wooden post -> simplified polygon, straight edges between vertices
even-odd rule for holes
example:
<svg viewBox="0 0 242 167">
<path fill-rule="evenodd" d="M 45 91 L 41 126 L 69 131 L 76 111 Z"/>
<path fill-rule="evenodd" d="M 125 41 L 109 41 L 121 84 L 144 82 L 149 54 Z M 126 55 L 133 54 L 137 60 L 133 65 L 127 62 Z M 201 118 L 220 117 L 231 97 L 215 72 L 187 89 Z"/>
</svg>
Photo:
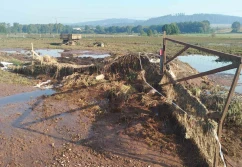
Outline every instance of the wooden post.
<svg viewBox="0 0 242 167">
<path fill-rule="evenodd" d="M 163 63 L 162 68 L 163 66 L 162 73 L 163 74 L 164 74 L 166 67 L 165 69 L 166 57 L 166 31 L 164 31 L 163 36 Z"/>
<path fill-rule="evenodd" d="M 236 86 L 238 82 L 242 66 L 242 60 L 241 58 L 241 62 L 236 71 L 235 76 L 232 83 L 231 88 L 230 88 L 228 96 L 225 104 L 221 118 L 219 122 L 218 131 L 217 130 L 219 141 L 221 141 L 222 131 L 224 120 L 228 111 L 229 105 L 232 99 L 233 94 Z M 218 167 L 219 157 L 219 146 L 217 146 L 216 151 L 214 166 L 214 167 Z"/>
<path fill-rule="evenodd" d="M 34 64 L 33 62 L 34 58 L 34 54 L 33 50 L 34 52 L 33 47 L 33 43 L 31 43 L 32 48 L 31 53 L 32 51 L 32 67 Z"/>
</svg>

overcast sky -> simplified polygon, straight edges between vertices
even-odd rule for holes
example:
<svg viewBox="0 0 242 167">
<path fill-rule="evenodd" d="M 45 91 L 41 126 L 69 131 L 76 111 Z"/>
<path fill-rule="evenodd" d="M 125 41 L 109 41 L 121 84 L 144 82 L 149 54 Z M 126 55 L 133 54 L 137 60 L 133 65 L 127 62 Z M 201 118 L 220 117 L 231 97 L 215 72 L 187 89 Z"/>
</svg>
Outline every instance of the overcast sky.
<svg viewBox="0 0 242 167">
<path fill-rule="evenodd" d="M 112 0 L 45 0 L 0 0 L 0 22 L 5 22 L 9 23 L 18 22 L 22 24 L 39 23 L 53 23 L 57 21 L 61 23 L 72 23 L 99 20 L 110 18 L 119 18 L 142 19 L 147 19 L 153 17 L 157 17 L 169 14 L 182 13 L 189 14 L 200 13 L 221 14 L 238 16 L 242 16 L 242 0 L 202 0 L 198 1 L 192 0 L 131 0 L 120 0 L 118 1 Z"/>
</svg>

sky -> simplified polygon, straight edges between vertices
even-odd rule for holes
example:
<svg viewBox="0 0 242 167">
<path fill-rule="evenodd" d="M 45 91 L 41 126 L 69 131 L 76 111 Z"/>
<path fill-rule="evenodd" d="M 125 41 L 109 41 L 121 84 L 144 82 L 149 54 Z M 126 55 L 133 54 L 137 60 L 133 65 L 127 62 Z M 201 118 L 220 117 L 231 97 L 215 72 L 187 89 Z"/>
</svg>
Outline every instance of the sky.
<svg viewBox="0 0 242 167">
<path fill-rule="evenodd" d="M 59 23 L 74 23 L 106 19 L 111 18 L 127 18 L 141 20 L 145 20 L 153 17 L 157 17 L 170 14 L 183 13 L 188 15 L 198 13 L 220 14 L 238 16 L 242 16 L 242 0 L 201 0 L 197 1 L 193 0 L 121 0 L 117 1 L 111 0 L 0 0 L 0 22 L 10 23 L 17 22 L 21 24 L 36 24 L 55 23 L 56 21 Z"/>
</svg>

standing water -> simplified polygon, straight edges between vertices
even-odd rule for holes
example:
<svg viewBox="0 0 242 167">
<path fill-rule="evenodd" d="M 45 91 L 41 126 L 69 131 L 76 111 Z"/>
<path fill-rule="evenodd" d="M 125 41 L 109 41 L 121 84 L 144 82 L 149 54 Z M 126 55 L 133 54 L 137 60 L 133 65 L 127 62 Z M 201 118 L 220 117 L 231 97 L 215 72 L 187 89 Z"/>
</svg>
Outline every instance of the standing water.
<svg viewBox="0 0 242 167">
<path fill-rule="evenodd" d="M 203 72 L 217 68 L 222 67 L 233 63 L 229 62 L 219 62 L 215 61 L 219 58 L 217 56 L 213 56 L 195 55 L 190 55 L 188 56 L 179 56 L 178 59 L 183 62 L 188 63 L 191 67 L 195 68 L 199 73 Z M 241 72 L 240 77 L 237 86 L 235 89 L 236 92 L 238 93 L 242 93 L 242 74 Z M 231 69 L 233 70 L 229 70 L 221 72 L 218 74 L 229 75 L 234 75 L 236 71 L 236 69 Z"/>
<path fill-rule="evenodd" d="M 61 53 L 65 51 L 61 49 L 37 49 L 39 50 L 34 50 L 42 56 L 47 55 L 54 57 L 61 57 Z"/>
<path fill-rule="evenodd" d="M 90 57 L 95 59 L 99 58 L 103 58 L 108 57 L 111 55 L 109 54 L 85 54 L 77 56 L 81 58 L 86 57 Z"/>
<path fill-rule="evenodd" d="M 2 107 L 9 104 L 14 103 L 27 102 L 32 99 L 34 99 L 43 95 L 51 95 L 55 93 L 55 91 L 51 89 L 48 89 L 44 90 L 38 90 L 31 92 L 22 93 L 10 96 L 0 98 L 0 107 Z"/>
</svg>

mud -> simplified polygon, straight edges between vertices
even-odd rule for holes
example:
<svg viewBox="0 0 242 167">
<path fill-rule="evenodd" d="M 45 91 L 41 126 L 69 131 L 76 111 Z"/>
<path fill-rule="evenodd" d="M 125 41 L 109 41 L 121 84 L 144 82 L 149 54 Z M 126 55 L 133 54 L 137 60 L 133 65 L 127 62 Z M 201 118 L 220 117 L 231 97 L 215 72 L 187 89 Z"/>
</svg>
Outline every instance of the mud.
<svg viewBox="0 0 242 167">
<path fill-rule="evenodd" d="M 26 92 L 30 92 L 38 89 L 36 88 L 35 88 L 32 86 L 25 86 L 16 84 L 12 84 L 0 83 L 0 98 L 3 97 L 12 95 L 21 93 Z"/>
<path fill-rule="evenodd" d="M 100 58 L 104 58 L 110 56 L 110 54 L 105 51 L 95 51 L 83 50 L 85 51 L 81 50 L 65 50 L 65 51 L 61 53 L 61 57 L 85 57 Z"/>
<path fill-rule="evenodd" d="M 213 74 L 215 75 L 210 75 L 208 76 L 210 80 L 214 82 L 214 83 L 218 85 L 222 85 L 226 87 L 230 87 L 234 78 L 234 75 L 224 74 Z"/>
<path fill-rule="evenodd" d="M 130 94 L 126 100 L 119 103 L 116 98 L 111 100 L 107 93 L 114 88 L 114 83 L 100 81 L 92 85 L 86 86 L 78 85 L 73 91 L 69 85 L 64 86 L 59 92 L 51 96 L 40 97 L 24 103 L 14 103 L 0 107 L 1 126 L 0 127 L 0 166 L 59 166 L 182 166 L 186 165 L 191 166 L 198 166 L 197 156 L 187 158 L 184 153 L 191 152 L 191 145 L 183 140 L 179 139 L 168 118 L 160 115 L 154 114 L 153 110 L 146 106 L 140 101 L 140 97 L 148 95 L 137 92 Z M 110 101 L 122 106 L 120 111 L 112 109 Z M 163 112 L 170 112 L 167 108 L 163 108 Z M 154 98 L 159 100 L 159 96 Z"/>
<path fill-rule="evenodd" d="M 170 119 L 169 113 L 172 113 L 168 108 L 163 106 L 157 109 L 157 104 L 164 104 L 164 100 L 155 94 L 149 94 L 150 89 L 144 85 L 140 73 L 140 62 L 137 56 L 128 55 L 128 56 L 117 59 L 110 58 L 109 61 L 102 59 L 85 58 L 80 60 L 87 60 L 78 62 L 79 58 L 57 58 L 61 61 L 73 64 L 94 62 L 103 65 L 111 61 L 105 68 L 101 68 L 105 75 L 106 80 L 96 81 L 95 78 L 101 70 L 94 72 L 85 75 L 81 72 L 65 77 L 63 81 L 63 87 L 56 93 L 50 96 L 40 97 L 33 99 L 28 102 L 24 102 L 13 103 L 0 107 L 0 120 L 1 124 L 0 129 L 0 166 L 115 166 L 207 166 L 200 154 L 195 144 L 189 140 L 184 139 L 183 130 L 177 127 L 177 123 Z M 157 67 L 149 64 L 146 58 L 141 58 L 146 74 L 147 81 L 156 87 L 160 79 Z M 207 78 L 202 78 L 187 84 L 197 85 L 209 83 Z M 196 69 L 188 68 L 184 65 L 183 72 L 189 69 L 192 73 L 196 73 Z M 179 77 L 188 74 L 181 72 Z M 229 158 L 231 158 L 228 151 Z"/>
<path fill-rule="evenodd" d="M 242 165 L 242 158 L 241 160 L 242 154 L 242 139 L 241 141 L 242 128 L 228 127 L 224 127 L 223 131 L 222 142 L 222 149 L 225 155 L 225 159 L 228 167 L 238 167 Z"/>
</svg>

